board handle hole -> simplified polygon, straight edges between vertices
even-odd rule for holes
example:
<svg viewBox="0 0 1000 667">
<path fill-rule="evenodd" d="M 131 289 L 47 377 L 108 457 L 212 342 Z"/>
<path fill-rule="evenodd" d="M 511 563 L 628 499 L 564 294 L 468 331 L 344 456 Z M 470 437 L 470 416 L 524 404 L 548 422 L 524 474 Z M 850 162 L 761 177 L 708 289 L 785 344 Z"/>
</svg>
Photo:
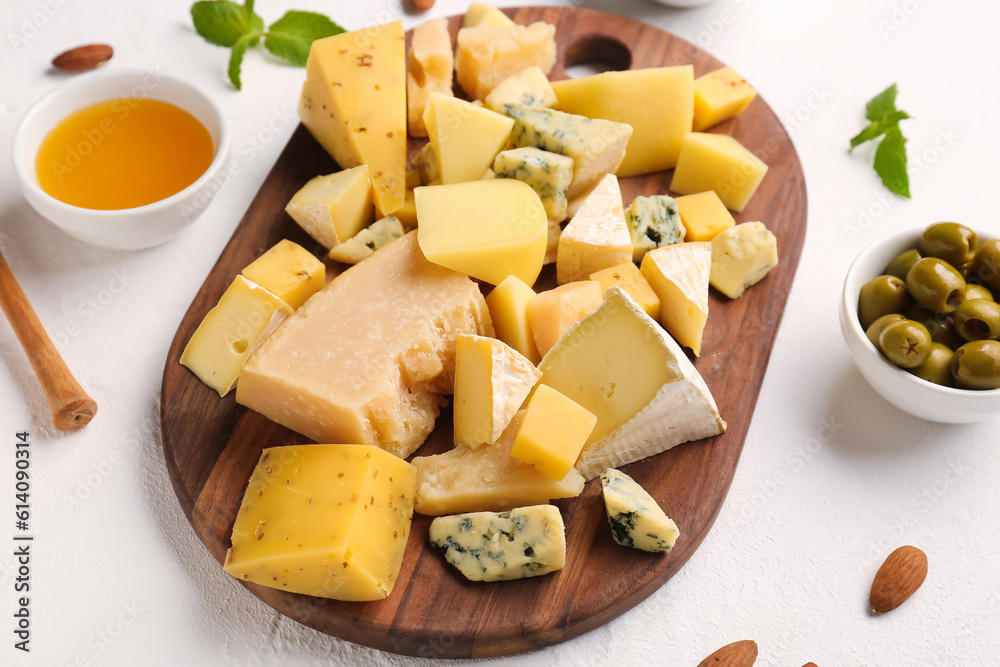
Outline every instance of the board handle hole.
<svg viewBox="0 0 1000 667">
<path fill-rule="evenodd" d="M 569 77 L 574 78 L 610 71 L 620 71 L 630 69 L 632 58 L 630 48 L 617 39 L 605 35 L 593 34 L 579 37 L 566 48 L 564 70 Z"/>
</svg>

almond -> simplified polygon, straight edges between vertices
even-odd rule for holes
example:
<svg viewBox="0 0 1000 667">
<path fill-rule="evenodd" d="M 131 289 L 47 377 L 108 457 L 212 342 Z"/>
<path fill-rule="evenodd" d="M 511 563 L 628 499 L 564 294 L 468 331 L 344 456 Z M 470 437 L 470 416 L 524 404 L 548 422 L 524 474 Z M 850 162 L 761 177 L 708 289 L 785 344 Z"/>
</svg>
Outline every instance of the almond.
<svg viewBox="0 0 1000 667">
<path fill-rule="evenodd" d="M 411 5 L 415 11 L 420 12 L 426 11 L 432 8 L 435 4 L 435 0 L 410 0 Z"/>
<path fill-rule="evenodd" d="M 924 583 L 928 570 L 928 561 L 925 553 L 918 548 L 911 546 L 902 546 L 892 552 L 878 570 L 873 581 L 870 593 L 870 607 L 872 613 L 883 613 L 893 610 L 908 599 Z"/>
<path fill-rule="evenodd" d="M 803 667 L 819 667 L 813 662 L 809 662 L 805 664 L 804 663 Z"/>
<path fill-rule="evenodd" d="M 757 644 L 751 640 L 742 640 L 727 645 L 717 650 L 699 663 L 698 667 L 748 667 L 754 664 L 758 655 Z"/>
<path fill-rule="evenodd" d="M 68 71 L 81 71 L 93 69 L 110 60 L 113 55 L 113 48 L 106 44 L 90 44 L 71 49 L 60 54 L 53 59 L 52 64 L 56 68 Z"/>
</svg>

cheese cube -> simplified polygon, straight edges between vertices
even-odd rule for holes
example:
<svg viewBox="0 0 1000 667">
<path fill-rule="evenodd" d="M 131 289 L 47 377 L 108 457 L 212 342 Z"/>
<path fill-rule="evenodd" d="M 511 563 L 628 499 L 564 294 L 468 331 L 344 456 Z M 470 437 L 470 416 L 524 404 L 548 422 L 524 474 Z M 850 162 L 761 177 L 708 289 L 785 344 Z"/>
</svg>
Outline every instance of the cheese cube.
<svg viewBox="0 0 1000 667">
<path fill-rule="evenodd" d="M 243 276 L 279 297 L 293 309 L 297 309 L 313 294 L 325 285 L 325 265 L 303 247 L 284 238 L 242 270 Z"/>
<path fill-rule="evenodd" d="M 421 250 L 428 260 L 483 281 L 496 285 L 509 275 L 515 275 L 529 285 L 533 284 L 540 273 L 545 250 L 547 223 L 543 206 L 535 192 L 523 183 L 508 179 L 496 179 L 420 188 L 414 190 L 419 222 L 418 237 Z"/>
<path fill-rule="evenodd" d="M 485 298 L 495 330 L 497 338 L 505 343 L 536 365 L 541 359 L 532 335 L 527 316 L 527 306 L 535 294 L 532 288 L 512 274 L 500 282 Z"/>
<path fill-rule="evenodd" d="M 691 65 L 606 72 L 590 76 L 552 82 L 552 86 L 559 100 L 555 108 L 568 113 L 626 123 L 635 130 L 628 144 L 627 153 L 616 173 L 621 177 L 643 174 L 671 168 L 676 165 L 685 135 L 691 131 L 693 114 L 694 84 L 693 69 Z"/>
<path fill-rule="evenodd" d="M 670 189 L 681 194 L 693 194 L 713 189 L 727 208 L 740 213 L 756 191 L 769 167 L 731 136 L 705 133 L 691 132 L 685 138 Z"/>
<path fill-rule="evenodd" d="M 559 239 L 561 238 L 562 228 L 559 222 L 549 219 L 547 229 L 547 237 L 545 254 L 543 262 L 545 265 L 553 263 L 557 260 Z"/>
<path fill-rule="evenodd" d="M 354 237 L 330 250 L 329 258 L 345 264 L 356 264 L 369 256 L 375 251 L 392 241 L 402 237 L 406 233 L 397 216 L 388 216 L 375 222 L 368 227 L 362 230 Z"/>
<path fill-rule="evenodd" d="M 566 284 L 538 294 L 529 302 L 527 310 L 528 321 L 537 349 L 543 357 L 563 336 L 570 329 L 586 315 L 598 307 L 603 302 L 603 292 L 600 282 L 586 280 Z"/>
<path fill-rule="evenodd" d="M 712 257 L 710 281 L 713 286 L 728 297 L 734 299 L 740 297 L 746 288 L 759 282 L 773 268 L 778 264 L 777 243 L 775 236 L 760 222 L 747 222 L 723 231 L 712 240 Z"/>
<path fill-rule="evenodd" d="M 425 110 L 424 118 L 433 152 L 438 164 L 438 170 L 442 184 L 451 184 L 481 179 L 497 154 L 507 142 L 513 125 L 513 119 L 453 97 L 433 94 Z"/>
<path fill-rule="evenodd" d="M 416 228 L 418 224 L 416 213 L 416 208 L 415 197 L 412 190 L 407 190 L 403 207 L 393 214 L 403 226 L 404 230 L 408 232 Z"/>
<path fill-rule="evenodd" d="M 383 600 L 391 593 L 399 575 L 410 528 L 415 490 L 415 468 L 407 462 L 373 446 L 332 444 L 282 446 L 264 449 L 250 479 L 233 527 L 231 545 L 224 562 L 224 570 L 238 579 L 289 592 L 347 601 Z"/>
<path fill-rule="evenodd" d="M 706 242 L 676 244 L 655 249 L 646 254 L 639 269 L 660 300 L 660 313 L 659 320 L 663 326 L 680 344 L 691 348 L 695 355 L 700 355 L 703 332 L 708 316 L 708 289 L 712 255 L 711 244 Z"/>
<path fill-rule="evenodd" d="M 629 476 L 610 467 L 601 475 L 602 493 L 614 540 L 621 545 L 655 553 L 667 552 L 672 549 L 680 533 L 675 523 L 669 519 L 653 498 L 637 483 Z"/>
<path fill-rule="evenodd" d="M 515 438 L 511 453 L 512 457 L 530 465 L 556 480 L 562 479 L 574 466 L 597 421 L 596 416 L 564 395 L 546 385 L 540 385 L 527 403 L 524 418 Z"/>
<path fill-rule="evenodd" d="M 294 310 L 277 296 L 239 274 L 214 307 L 209 311 L 192 336 L 178 362 L 189 368 L 204 383 L 224 396 L 235 386 L 245 362 L 251 354 Z"/>
<path fill-rule="evenodd" d="M 684 240 L 686 231 L 681 219 L 676 201 L 667 195 L 656 195 L 649 197 L 637 196 L 626 211 L 626 216 L 630 229 L 633 248 L 632 261 L 640 263 L 648 251 L 661 246 L 678 243 Z"/>
<path fill-rule="evenodd" d="M 437 185 L 441 184 L 440 164 L 434 147 L 432 143 L 428 142 L 417 151 L 413 158 L 412 165 L 413 169 L 419 176 L 420 184 L 425 185 Z"/>
<path fill-rule="evenodd" d="M 436 93 L 452 96 L 453 60 L 453 53 L 447 18 L 428 19 L 414 27 L 412 33 L 411 45 L 407 60 L 407 114 L 409 137 L 427 137 L 427 130 L 423 120 L 423 114 L 431 94 Z"/>
<path fill-rule="evenodd" d="M 527 26 L 515 25 L 504 27 L 483 27 L 463 28 L 458 31 L 455 59 L 456 78 L 463 89 L 473 98 L 482 100 L 499 84 L 512 75 L 530 66 L 538 66 L 546 76 L 554 65 L 556 56 L 555 27 L 550 24 L 537 22 Z"/>
<path fill-rule="evenodd" d="M 454 402 L 454 443 L 474 447 L 495 443 L 508 425 L 540 377 L 540 373 L 532 362 L 501 341 L 493 338 L 463 334 L 456 338 L 456 372 Z M 564 477 L 565 472 L 556 479 Z"/>
<path fill-rule="evenodd" d="M 744 111 L 757 95 L 756 91 L 732 67 L 724 67 L 696 79 L 694 83 L 694 109 L 693 130 L 698 132 L 738 115 Z"/>
<path fill-rule="evenodd" d="M 581 208 L 561 233 L 557 253 L 557 283 L 563 284 L 575 281 L 587 280 L 591 273 L 630 260 L 633 254 L 632 238 L 624 212 L 621 194 L 617 178 L 612 174 L 607 174 L 587 198 Z"/>
<path fill-rule="evenodd" d="M 372 192 L 367 165 L 363 165 L 325 176 L 319 176 L 312 179 L 295 194 L 285 208 L 286 212 L 317 242 L 329 249 L 354 236 L 362 229 L 373 222 L 375 213 L 373 206 Z"/>
<path fill-rule="evenodd" d="M 338 276 L 290 317 L 248 360 L 237 388 L 236 401 L 315 441 L 373 444 L 404 458 L 412 453 L 432 430 L 444 395 L 454 393 L 454 336 L 463 333 L 493 335 L 488 312 L 478 286 L 467 277 L 427 261 L 419 249 L 414 232 L 392 242 Z"/>
<path fill-rule="evenodd" d="M 566 218 L 567 201 L 565 193 L 573 177 L 573 160 L 566 156 L 529 147 L 501 151 L 496 157 L 494 163 L 495 177 L 515 179 L 527 184 L 539 195 L 549 221 L 559 222 Z"/>
<path fill-rule="evenodd" d="M 413 457 L 412 462 L 417 470 L 415 512 L 432 516 L 479 511 L 502 511 L 536 503 L 546 503 L 553 499 L 576 497 L 583 491 L 584 478 L 573 469 L 562 479 L 557 481 L 510 455 L 514 439 L 524 417 L 524 410 L 517 413 L 499 439 L 493 444 L 475 448 L 459 446 L 443 454 Z"/>
<path fill-rule="evenodd" d="M 497 85 L 484 99 L 485 106 L 494 111 L 502 113 L 507 105 L 514 105 L 549 108 L 554 107 L 558 101 L 555 93 L 545 73 L 537 66 L 530 66 L 512 75 Z"/>
<path fill-rule="evenodd" d="M 733 226 L 736 221 L 714 191 L 700 193 L 678 197 L 676 201 L 678 211 L 686 231 L 684 240 L 690 242 L 697 242 L 710 241 L 720 232 Z"/>
<path fill-rule="evenodd" d="M 658 319 L 660 303 L 658 298 L 636 265 L 631 261 L 627 261 L 622 264 L 599 271 L 590 275 L 590 280 L 599 281 L 605 294 L 610 287 L 619 287 L 628 293 L 643 309 L 651 318 Z"/>
<path fill-rule="evenodd" d="M 463 18 L 462 28 L 481 27 L 505 27 L 515 25 L 513 21 L 497 8 L 487 3 L 478 1 L 474 1 L 469 6 Z"/>
</svg>

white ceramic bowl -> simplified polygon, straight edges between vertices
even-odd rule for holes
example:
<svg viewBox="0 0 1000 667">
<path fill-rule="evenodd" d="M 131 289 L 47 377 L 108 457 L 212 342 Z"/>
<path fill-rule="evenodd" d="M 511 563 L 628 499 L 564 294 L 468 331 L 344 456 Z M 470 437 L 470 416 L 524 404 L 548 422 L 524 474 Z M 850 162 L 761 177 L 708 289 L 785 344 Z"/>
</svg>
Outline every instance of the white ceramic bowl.
<svg viewBox="0 0 1000 667">
<path fill-rule="evenodd" d="M 918 230 L 902 231 L 885 236 L 873 242 L 860 253 L 848 271 L 844 284 L 840 312 L 841 329 L 850 352 L 860 372 L 874 389 L 893 405 L 917 417 L 932 421 L 950 423 L 968 423 L 988 420 L 1000 415 L 1000 389 L 984 391 L 948 388 L 922 380 L 896 366 L 883 357 L 869 341 L 857 317 L 858 296 L 862 285 L 882 273 L 891 260 L 905 250 L 917 247 L 924 227 Z M 981 242 L 991 237 L 980 236 Z"/>
<path fill-rule="evenodd" d="M 12 159 L 23 194 L 36 211 L 72 236 L 95 245 L 115 249 L 140 249 L 160 244 L 174 237 L 203 211 L 218 189 L 215 181 L 222 167 L 228 147 L 228 134 L 221 110 L 207 95 L 183 81 L 153 70 L 127 69 L 103 69 L 76 77 L 37 100 L 22 117 L 15 130 L 12 145 Z M 165 199 L 139 207 L 115 210 L 86 209 L 61 202 L 42 190 L 36 174 L 36 156 L 43 138 L 67 115 L 83 107 L 102 101 L 120 97 L 146 97 L 170 102 L 189 112 L 203 124 L 211 135 L 214 151 L 213 161 L 201 177 L 185 189 Z"/>
</svg>

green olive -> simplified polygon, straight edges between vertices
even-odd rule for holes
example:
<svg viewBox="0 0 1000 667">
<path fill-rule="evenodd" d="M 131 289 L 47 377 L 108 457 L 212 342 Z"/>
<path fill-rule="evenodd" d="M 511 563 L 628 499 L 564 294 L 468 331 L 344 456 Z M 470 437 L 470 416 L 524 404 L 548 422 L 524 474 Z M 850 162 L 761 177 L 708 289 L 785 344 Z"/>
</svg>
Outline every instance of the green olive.
<svg viewBox="0 0 1000 667">
<path fill-rule="evenodd" d="M 921 306 L 915 304 L 904 312 L 905 317 L 921 323 L 928 329 L 933 342 L 941 343 L 952 349 L 956 349 L 967 341 L 956 333 L 952 315 L 944 314 L 937 314 Z"/>
<path fill-rule="evenodd" d="M 938 258 L 925 257 L 914 264 L 906 277 L 906 285 L 912 298 L 929 310 L 939 313 L 952 313 L 964 299 L 966 283 L 961 274 L 950 264 Z"/>
<path fill-rule="evenodd" d="M 944 386 L 954 386 L 955 382 L 950 367 L 954 353 L 952 349 L 940 343 L 932 343 L 931 349 L 924 363 L 910 370 L 915 376 L 927 381 Z"/>
<path fill-rule="evenodd" d="M 997 340 L 1000 336 L 1000 306 L 996 302 L 984 299 L 966 300 L 953 314 L 955 327 L 958 334 L 968 341 L 973 341 L 990 339 Z"/>
<path fill-rule="evenodd" d="M 879 339 L 880 348 L 889 360 L 902 368 L 914 368 L 924 363 L 929 355 L 932 344 L 930 335 L 926 328 L 921 324 L 912 320 L 905 319 L 888 325 L 883 331 Z"/>
<path fill-rule="evenodd" d="M 909 269 L 922 257 L 917 249 L 912 249 L 903 252 L 891 261 L 884 273 L 905 280 Z"/>
<path fill-rule="evenodd" d="M 961 224 L 952 222 L 940 222 L 930 226 L 923 232 L 920 242 L 920 251 L 923 256 L 940 258 L 955 267 L 963 266 L 971 260 L 979 245 L 978 236 L 973 230 Z"/>
<path fill-rule="evenodd" d="M 906 319 L 903 315 L 896 313 L 881 316 L 872 323 L 866 331 L 866 336 L 879 351 L 881 351 L 879 340 L 881 334 L 889 324 Z"/>
<path fill-rule="evenodd" d="M 956 351 L 951 363 L 951 372 L 962 388 L 988 390 L 1000 388 L 1000 342 L 989 340 L 980 340 L 965 344 Z"/>
<path fill-rule="evenodd" d="M 861 287 L 859 298 L 858 313 L 862 328 L 866 330 L 876 319 L 883 315 L 902 312 L 910 303 L 910 298 L 904 281 L 894 276 L 882 275 L 871 280 Z"/>
<path fill-rule="evenodd" d="M 991 291 L 985 286 L 977 284 L 967 284 L 965 296 L 965 301 L 968 301 L 978 299 L 985 299 L 991 301 L 996 301 Z"/>
<path fill-rule="evenodd" d="M 977 279 L 992 290 L 1000 290 L 1000 240 L 991 240 L 985 242 L 976 252 L 968 268 L 968 275 Z"/>
</svg>

